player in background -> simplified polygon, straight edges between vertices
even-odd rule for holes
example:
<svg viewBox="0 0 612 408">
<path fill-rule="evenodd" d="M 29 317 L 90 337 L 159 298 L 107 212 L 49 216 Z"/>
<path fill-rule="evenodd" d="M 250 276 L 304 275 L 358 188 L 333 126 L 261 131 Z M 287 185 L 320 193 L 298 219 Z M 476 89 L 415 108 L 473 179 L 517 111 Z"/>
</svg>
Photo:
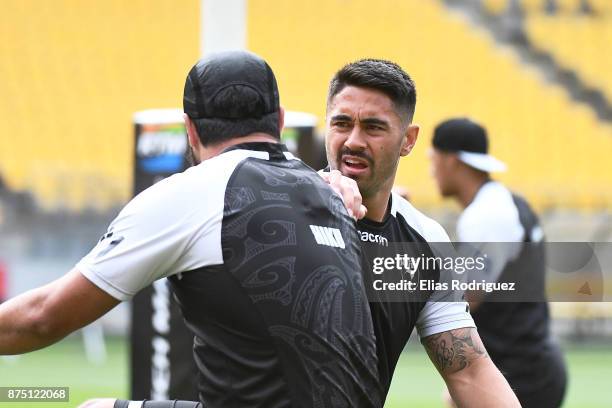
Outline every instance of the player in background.
<svg viewBox="0 0 612 408">
<path fill-rule="evenodd" d="M 563 401 L 566 385 L 566 369 L 560 350 L 551 337 L 549 327 L 549 310 L 545 298 L 544 236 L 537 217 L 525 200 L 507 189 L 504 185 L 491 179 L 490 173 L 505 170 L 505 164 L 488 154 L 488 140 L 486 131 L 481 125 L 467 118 L 454 118 L 441 123 L 435 128 L 431 155 L 432 171 L 441 195 L 455 199 L 463 209 L 457 224 L 457 236 L 459 241 L 476 243 L 489 249 L 495 253 L 488 271 L 490 282 L 501 281 L 512 282 L 520 278 L 527 282 L 534 301 L 530 302 L 491 301 L 494 294 L 471 296 L 470 310 L 487 351 L 515 391 L 523 407 L 559 407 Z"/>
<path fill-rule="evenodd" d="M 449 237 L 440 225 L 417 210 L 392 190 L 400 158 L 409 154 L 417 141 L 419 126 L 412 123 L 416 102 L 415 83 L 401 67 L 389 60 L 363 59 L 342 67 L 331 80 L 327 101 L 326 128 L 326 147 L 331 181 L 338 180 L 338 173 L 356 180 L 367 212 L 366 218 L 359 220 L 357 225 L 362 241 L 385 247 L 393 243 L 420 243 L 449 242 Z M 407 298 L 405 302 L 387 301 L 385 297 L 369 299 L 376 336 L 380 380 L 386 396 L 399 357 L 415 327 L 430 358 L 440 373 L 457 404 L 462 407 L 516 407 L 520 405 L 507 382 L 488 356 L 464 302 L 443 301 L 433 293 L 427 301 Z M 364 268 L 364 281 L 372 272 Z"/>
<path fill-rule="evenodd" d="M 279 141 L 284 117 L 273 72 L 264 60 L 248 51 L 216 54 L 199 61 L 188 74 L 184 95 L 185 123 L 191 148 L 198 165 L 159 182 L 142 192 L 125 206 L 95 248 L 61 279 L 17 297 L 0 306 L 0 355 L 24 353 L 50 345 L 101 316 L 159 278 L 168 278 L 189 328 L 194 334 L 194 354 L 199 370 L 199 402 L 102 400 L 89 402 L 85 406 L 164 408 L 202 407 L 351 407 L 380 408 L 382 403 L 372 322 L 361 275 L 358 238 L 353 223 L 340 199 L 316 172 L 291 155 Z"/>
</svg>

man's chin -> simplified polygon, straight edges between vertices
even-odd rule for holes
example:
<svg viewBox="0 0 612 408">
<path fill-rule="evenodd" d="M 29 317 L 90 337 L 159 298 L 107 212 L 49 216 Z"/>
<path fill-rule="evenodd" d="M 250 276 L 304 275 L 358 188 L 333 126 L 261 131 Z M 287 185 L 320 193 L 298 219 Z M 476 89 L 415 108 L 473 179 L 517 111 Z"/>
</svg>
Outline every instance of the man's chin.
<svg viewBox="0 0 612 408">
<path fill-rule="evenodd" d="M 352 179 L 356 181 L 358 186 L 360 189 L 361 191 L 362 185 L 364 185 L 366 182 L 366 178 L 361 175 L 355 174 L 353 174 L 349 172 L 346 173 L 341 171 L 342 175 L 348 178 Z"/>
<path fill-rule="evenodd" d="M 368 178 L 356 176 L 352 177 L 348 177 L 351 178 L 355 180 L 360 191 L 363 194 L 364 191 L 370 191 L 372 187 L 372 184 Z"/>
</svg>

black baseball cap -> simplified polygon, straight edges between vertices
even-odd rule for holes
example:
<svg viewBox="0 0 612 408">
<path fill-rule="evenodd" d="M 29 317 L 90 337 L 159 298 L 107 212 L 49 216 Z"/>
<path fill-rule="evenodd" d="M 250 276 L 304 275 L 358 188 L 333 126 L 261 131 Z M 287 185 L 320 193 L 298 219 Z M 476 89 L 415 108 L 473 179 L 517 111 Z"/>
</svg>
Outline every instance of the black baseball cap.
<svg viewBox="0 0 612 408">
<path fill-rule="evenodd" d="M 469 166 L 481 171 L 490 172 L 506 171 L 506 166 L 503 162 L 488 154 L 488 139 L 486 129 L 479 124 L 467 118 L 452 118 L 441 123 L 434 129 L 433 147 L 438 150 L 446 152 L 457 153 L 460 160 Z"/>
<path fill-rule="evenodd" d="M 276 79 L 270 67 L 262 58 L 255 54 L 247 51 L 230 51 L 212 54 L 198 61 L 192 68 L 187 77 L 184 90 L 183 105 L 184 112 L 192 119 L 222 119 L 233 120 L 257 118 L 279 111 L 279 94 Z M 244 103 L 231 103 L 238 100 Z M 217 99 L 222 93 L 224 97 Z"/>
</svg>

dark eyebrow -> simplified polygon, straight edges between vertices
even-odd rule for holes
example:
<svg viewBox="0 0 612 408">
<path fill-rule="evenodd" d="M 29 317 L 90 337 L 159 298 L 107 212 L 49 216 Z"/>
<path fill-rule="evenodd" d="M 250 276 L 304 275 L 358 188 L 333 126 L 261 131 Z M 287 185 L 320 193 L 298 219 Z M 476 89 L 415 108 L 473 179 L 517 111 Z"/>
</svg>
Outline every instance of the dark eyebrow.
<svg viewBox="0 0 612 408">
<path fill-rule="evenodd" d="M 384 120 L 376 118 L 365 118 L 360 121 L 360 123 L 368 125 L 376 125 L 381 126 L 387 128 L 390 126 L 388 122 Z"/>
<path fill-rule="evenodd" d="M 332 115 L 331 120 L 332 122 L 337 121 L 345 121 L 352 122 L 353 120 L 351 117 L 345 114 L 341 114 L 333 116 Z"/>
</svg>

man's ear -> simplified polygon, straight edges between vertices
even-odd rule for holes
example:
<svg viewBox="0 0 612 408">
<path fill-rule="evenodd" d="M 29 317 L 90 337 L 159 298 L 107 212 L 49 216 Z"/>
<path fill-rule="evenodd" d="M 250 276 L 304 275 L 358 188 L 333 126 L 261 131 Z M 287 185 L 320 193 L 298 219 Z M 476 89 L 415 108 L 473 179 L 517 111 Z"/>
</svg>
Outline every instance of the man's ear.
<svg viewBox="0 0 612 408">
<path fill-rule="evenodd" d="M 283 107 L 281 107 L 283 106 L 279 107 L 279 134 L 282 134 L 282 131 L 284 127 L 284 123 L 285 111 Z"/>
<path fill-rule="evenodd" d="M 184 113 L 183 118 L 185 123 L 185 127 L 188 137 L 189 144 L 193 150 L 198 151 L 201 144 L 197 130 L 193 122 L 188 115 Z"/>
<path fill-rule="evenodd" d="M 405 138 L 400 151 L 400 156 L 405 156 L 409 154 L 415 145 L 417 141 L 420 128 L 419 125 L 414 124 L 410 124 L 407 128 L 405 132 Z"/>
<path fill-rule="evenodd" d="M 448 164 L 449 168 L 453 169 L 457 169 L 458 167 L 463 166 L 470 167 L 464 163 L 460 160 L 459 155 L 458 153 L 451 153 L 449 154 L 448 155 Z"/>
</svg>

